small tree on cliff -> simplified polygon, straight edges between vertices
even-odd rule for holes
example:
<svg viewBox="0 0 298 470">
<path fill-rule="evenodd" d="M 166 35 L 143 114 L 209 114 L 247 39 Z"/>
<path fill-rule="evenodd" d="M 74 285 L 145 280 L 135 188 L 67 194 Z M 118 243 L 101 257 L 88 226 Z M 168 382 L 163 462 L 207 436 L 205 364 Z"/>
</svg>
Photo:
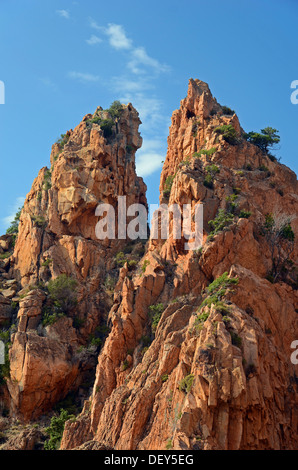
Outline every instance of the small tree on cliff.
<svg viewBox="0 0 298 470">
<path fill-rule="evenodd" d="M 244 138 L 249 142 L 259 147 L 263 153 L 268 154 L 270 149 L 273 149 L 275 145 L 276 145 L 280 142 L 280 138 L 277 130 L 271 127 L 265 127 L 267 128 L 261 129 L 261 133 L 259 133 L 252 131 L 244 135 Z"/>
</svg>

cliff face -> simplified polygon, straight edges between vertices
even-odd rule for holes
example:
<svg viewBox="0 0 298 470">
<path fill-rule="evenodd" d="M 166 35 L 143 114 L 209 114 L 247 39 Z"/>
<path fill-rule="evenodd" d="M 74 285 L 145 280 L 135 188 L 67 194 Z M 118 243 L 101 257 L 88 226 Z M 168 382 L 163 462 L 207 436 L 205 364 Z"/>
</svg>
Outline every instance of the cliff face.
<svg viewBox="0 0 298 470">
<path fill-rule="evenodd" d="M 291 223 L 297 239 L 297 181 L 294 173 L 283 165 L 271 160 L 256 147 L 245 140 L 236 114 L 226 115 L 204 82 L 190 80 L 187 98 L 182 101 L 180 109 L 174 112 L 168 142 L 168 153 L 161 176 L 161 202 L 193 205 L 198 202 L 204 203 L 204 244 L 202 249 L 195 252 L 184 250 L 183 244 L 171 236 L 166 240 L 152 240 L 141 262 L 143 273 L 129 278 L 125 267 L 121 270 L 114 303 L 109 315 L 113 327 L 99 356 L 93 393 L 76 422 L 66 424 L 61 449 L 69 449 L 86 445 L 90 448 L 100 445 L 115 449 L 270 449 L 293 448 L 297 447 L 295 407 L 295 371 L 290 359 L 292 341 L 297 333 L 297 294 L 291 273 L 275 284 L 265 279 L 272 268 L 272 259 L 267 241 L 259 231 L 267 213 L 282 213 L 294 217 Z M 220 209 L 233 216 L 218 230 L 207 222 L 215 219 Z M 216 129 L 224 125 L 234 127 L 233 139 L 222 135 Z M 212 166 L 216 176 L 206 180 L 208 168 Z M 297 262 L 297 244 L 291 258 Z M 207 238 L 212 228 L 215 233 Z"/>
<path fill-rule="evenodd" d="M 12 412 L 29 419 L 49 409 L 71 389 L 77 389 L 91 361 L 91 356 L 83 358 L 76 352 L 103 321 L 109 325 L 110 331 L 99 354 L 92 391 L 79 417 L 66 423 L 60 449 L 297 449 L 296 379 L 295 365 L 291 363 L 291 342 L 297 338 L 297 252 L 298 224 L 297 179 L 292 171 L 246 140 L 236 114 L 218 103 L 212 95 L 207 84 L 198 80 L 190 80 L 187 96 L 173 115 L 168 141 L 168 150 L 160 180 L 160 202 L 166 204 L 189 204 L 194 209 L 197 203 L 203 204 L 203 247 L 196 251 L 185 250 L 185 232 L 181 240 L 175 239 L 171 222 L 168 239 L 150 239 L 142 258 L 132 271 L 130 262 L 122 263 L 112 300 L 102 286 L 103 280 L 115 273 L 115 255 L 126 248 L 127 240 L 98 241 L 94 235 L 96 205 L 101 201 L 116 205 L 117 195 L 127 195 L 127 205 L 137 202 L 146 204 L 144 183 L 134 172 L 134 152 L 140 145 L 138 115 L 131 105 L 124 107 L 109 136 L 92 120 L 109 118 L 100 108 L 93 116 L 87 115 L 78 127 L 67 134 L 65 146 L 54 145 L 51 156 L 52 170 L 42 169 L 27 198 L 21 218 L 19 234 L 13 256 L 4 262 L 3 273 L 24 288 L 33 282 L 38 287 L 19 300 L 17 330 L 12 337 L 10 353 L 10 377 L 7 381 Z M 79 282 L 78 304 L 70 314 L 43 328 L 39 325 L 48 295 L 38 282 L 44 283 L 64 273 Z M 279 239 L 272 252 L 272 240 L 278 231 Z M 75 316 L 83 321 L 79 328 L 74 326 Z"/>
<path fill-rule="evenodd" d="M 100 328 L 105 327 L 107 312 L 110 307 L 111 298 L 104 284 L 118 272 L 114 257 L 130 240 L 98 240 L 94 231 L 99 218 L 94 214 L 99 203 L 109 203 L 117 210 L 117 196 L 126 196 L 127 204 L 139 203 L 146 204 L 146 187 L 142 179 L 137 177 L 135 171 L 135 153 L 142 141 L 138 130 L 140 122 L 137 111 L 130 105 L 120 107 L 113 115 L 99 107 L 93 115 L 87 115 L 75 129 L 67 132 L 51 149 L 51 168 L 41 169 L 26 199 L 20 218 L 19 231 L 14 251 L 9 260 L 10 264 L 9 275 L 18 287 L 13 300 L 18 302 L 17 327 L 12 337 L 10 352 L 10 377 L 7 382 L 11 400 L 10 406 L 13 412 L 27 420 L 38 416 L 64 397 L 73 387 L 77 388 L 82 380 L 81 373 L 94 367 L 94 356 L 80 358 L 78 351 L 88 345 L 89 338 Z M 44 287 L 50 279 L 55 279 L 62 275 L 73 280 L 78 286 L 77 305 L 55 323 L 51 322 L 53 305 L 47 305 L 49 296 L 45 294 Z M 50 321 L 43 322 L 46 314 Z"/>
</svg>

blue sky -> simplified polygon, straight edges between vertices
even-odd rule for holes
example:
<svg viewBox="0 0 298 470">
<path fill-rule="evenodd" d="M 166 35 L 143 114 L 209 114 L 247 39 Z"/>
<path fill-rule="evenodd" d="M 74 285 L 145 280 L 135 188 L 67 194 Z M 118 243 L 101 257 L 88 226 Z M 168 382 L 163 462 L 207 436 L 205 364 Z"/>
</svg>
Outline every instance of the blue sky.
<svg viewBox="0 0 298 470">
<path fill-rule="evenodd" d="M 0 104 L 0 153 L 1 157 L 0 180 L 0 233 L 4 233 L 12 216 L 22 203 L 41 167 L 48 166 L 51 146 L 62 133 L 76 126 L 87 113 L 94 112 L 97 106 L 108 107 L 115 100 L 132 103 L 138 110 L 143 123 L 140 129 L 143 139 L 143 148 L 137 152 L 137 171 L 147 182 L 149 203 L 158 203 L 158 190 L 161 167 L 166 154 L 168 130 L 172 113 L 186 95 L 189 78 L 198 78 L 207 82 L 218 102 L 236 110 L 243 128 L 247 131 L 273 126 L 280 131 L 281 145 L 278 153 L 282 162 L 297 172 L 298 143 L 297 138 L 298 106 L 291 103 L 291 82 L 298 79 L 298 39 L 297 30 L 298 2 L 294 0 L 163 0 L 146 2 L 139 0 L 115 1 L 27 0 L 0 0 L 0 80 L 5 84 L 5 104 Z"/>
</svg>

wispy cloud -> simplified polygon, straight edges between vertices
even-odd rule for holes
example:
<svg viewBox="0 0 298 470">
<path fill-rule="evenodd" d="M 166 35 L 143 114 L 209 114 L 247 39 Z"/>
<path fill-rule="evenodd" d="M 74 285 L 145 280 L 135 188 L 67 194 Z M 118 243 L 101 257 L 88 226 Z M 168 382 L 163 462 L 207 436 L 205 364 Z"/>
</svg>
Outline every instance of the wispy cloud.
<svg viewBox="0 0 298 470">
<path fill-rule="evenodd" d="M 56 10 L 56 14 L 63 18 L 68 19 L 70 19 L 70 14 L 68 10 L 62 9 L 60 10 Z"/>
<path fill-rule="evenodd" d="M 143 130 L 150 131 L 161 128 L 165 121 L 163 110 L 163 102 L 158 98 L 154 96 L 145 94 L 143 91 L 137 92 L 126 93 L 120 97 L 120 101 L 127 103 L 131 102 L 138 111 L 140 115 L 143 125 Z"/>
<path fill-rule="evenodd" d="M 161 169 L 162 165 L 162 162 L 165 158 L 165 154 L 162 150 L 163 146 L 163 142 L 161 140 L 152 138 L 152 139 L 148 138 L 144 140 L 142 148 L 137 152 L 136 157 L 136 171 L 139 176 L 146 177 L 152 174 L 156 171 Z"/>
<path fill-rule="evenodd" d="M 96 29 L 104 34 L 108 37 L 109 43 L 112 47 L 118 50 L 127 50 L 132 48 L 132 40 L 128 38 L 124 29 L 122 25 L 110 23 L 106 26 L 102 26 L 98 25 L 94 19 L 90 18 L 89 20 L 91 28 Z"/>
<path fill-rule="evenodd" d="M 107 37 L 111 47 L 117 50 L 128 51 L 128 59 L 127 66 L 130 71 L 135 74 L 145 74 L 149 68 L 155 72 L 161 73 L 168 72 L 171 68 L 166 64 L 162 63 L 148 54 L 145 48 L 141 46 L 135 47 L 132 40 L 128 36 L 123 26 L 119 24 L 110 23 L 106 26 L 101 26 L 93 19 L 89 17 L 89 21 L 91 28 L 95 29 L 103 34 Z"/>
<path fill-rule="evenodd" d="M 100 77 L 96 75 L 89 73 L 84 73 L 75 71 L 71 71 L 68 73 L 68 77 L 75 80 L 78 80 L 82 82 L 95 82 L 99 81 Z"/>
<path fill-rule="evenodd" d="M 156 78 L 162 73 L 170 72 L 170 67 L 151 56 L 143 46 L 136 46 L 130 38 L 122 25 L 113 23 L 103 26 L 99 25 L 94 19 L 89 18 L 90 27 L 96 31 L 112 48 L 122 54 L 122 58 L 126 61 L 126 66 L 125 71 L 122 71 L 121 75 L 112 77 L 108 85 L 113 92 L 121 102 L 127 103 L 131 102 L 138 111 L 142 122 L 141 129 L 143 140 L 143 147 L 137 152 L 136 159 L 136 165 L 137 173 L 141 176 L 146 177 L 159 170 L 162 166 L 161 161 L 165 159 L 166 147 L 166 139 L 168 131 L 169 119 L 164 110 L 165 108 L 163 101 L 154 92 L 156 85 Z M 161 139 L 154 138 L 157 134 Z"/>
<path fill-rule="evenodd" d="M 142 66 L 149 67 L 153 69 L 157 72 L 166 72 L 170 70 L 169 66 L 162 64 L 157 60 L 149 56 L 146 51 L 144 47 L 138 47 L 134 48 L 131 54 L 131 59 L 128 63 L 128 67 L 133 73 L 137 74 L 146 72 Z"/>
<path fill-rule="evenodd" d="M 104 30 L 105 34 L 109 37 L 109 42 L 112 47 L 116 49 L 127 49 L 127 50 L 132 48 L 132 42 L 133 41 L 128 38 L 122 25 L 119 25 L 110 23 Z"/>
<path fill-rule="evenodd" d="M 162 161 L 163 156 L 161 154 L 153 152 L 148 152 L 150 153 L 145 153 L 139 154 L 137 158 L 136 159 L 136 169 L 137 175 L 138 175 L 142 177 L 146 177 L 152 174 L 156 171 L 161 169 L 162 165 L 161 161 Z"/>
<path fill-rule="evenodd" d="M 111 84 L 113 89 L 118 93 L 124 94 L 129 93 L 143 92 L 146 90 L 153 89 L 154 87 L 147 76 L 133 77 L 128 76 L 130 75 L 123 75 L 119 76 L 112 77 Z"/>
<path fill-rule="evenodd" d="M 86 40 L 87 44 L 92 45 L 98 44 L 102 42 L 103 40 L 97 36 L 93 34 L 90 38 Z"/>
<path fill-rule="evenodd" d="M 14 219 L 17 212 L 18 212 L 19 208 L 23 206 L 25 199 L 24 195 L 19 197 L 18 196 L 14 204 L 10 207 L 10 211 L 9 215 L 8 215 L 2 219 L 3 224 L 7 227 L 12 223 Z"/>
</svg>

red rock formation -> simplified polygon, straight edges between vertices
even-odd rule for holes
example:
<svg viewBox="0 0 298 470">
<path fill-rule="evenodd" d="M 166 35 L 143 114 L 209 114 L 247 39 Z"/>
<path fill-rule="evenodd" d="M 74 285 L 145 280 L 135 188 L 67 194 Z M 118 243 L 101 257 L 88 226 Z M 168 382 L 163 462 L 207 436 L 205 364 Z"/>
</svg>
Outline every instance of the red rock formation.
<svg viewBox="0 0 298 470">
<path fill-rule="evenodd" d="M 8 292 L 0 297 L 0 320 L 8 315 L 5 298 L 16 298 L 19 302 L 17 329 L 13 336 L 10 352 L 11 376 L 8 382 L 12 412 L 28 420 L 46 410 L 80 383 L 83 368 L 78 351 L 108 311 L 109 334 L 99 354 L 93 389 L 79 417 L 66 423 L 60 449 L 293 449 L 297 448 L 297 428 L 296 367 L 291 361 L 291 342 L 297 339 L 297 244 L 298 232 L 296 176 L 290 169 L 271 158 L 246 140 L 236 114 L 228 111 L 215 100 L 206 84 L 198 80 L 190 80 L 187 96 L 173 114 L 168 143 L 168 150 L 160 180 L 160 202 L 168 204 L 204 204 L 204 243 L 200 250 L 187 251 L 184 246 L 186 232 L 181 240 L 174 239 L 172 223 L 168 239 L 151 239 L 135 271 L 126 263 L 121 267 L 112 304 L 102 287 L 103 279 L 113 271 L 115 254 L 124 247 L 126 240 L 99 242 L 95 236 L 95 208 L 100 200 L 116 205 L 116 195 L 127 195 L 128 203 L 141 202 L 146 204 L 145 187 L 134 171 L 134 152 L 140 145 L 138 115 L 131 105 L 125 106 L 110 135 L 90 119 L 111 119 L 100 107 L 95 114 L 86 116 L 80 125 L 66 136 L 67 143 L 53 146 L 51 157 L 52 171 L 42 169 L 27 197 L 21 219 L 19 236 L 13 256 L 3 261 L 2 274 L 16 278 L 24 289 L 18 293 L 14 281 L 4 286 Z M 69 315 L 46 327 L 40 325 L 48 295 L 42 285 L 28 293 L 29 283 L 47 282 L 63 273 L 73 276 L 79 283 L 78 305 Z M 267 213 L 272 213 L 276 221 L 288 216 L 295 236 L 289 263 L 272 276 L 274 260 L 264 228 Z M 78 329 L 74 325 L 75 316 L 86 322 Z"/>
<path fill-rule="evenodd" d="M 260 232 L 267 213 L 282 213 L 292 218 L 291 225 L 296 236 L 295 247 L 290 259 L 297 265 L 297 182 L 295 174 L 284 165 L 271 160 L 256 147 L 245 140 L 236 115 L 223 115 L 223 109 L 212 96 L 207 85 L 199 80 L 190 80 L 187 97 L 173 114 L 168 144 L 168 153 L 161 176 L 161 202 L 182 204 L 204 202 L 204 246 L 197 252 L 185 251 L 182 242 L 171 237 L 167 240 L 152 240 L 136 274 L 131 279 L 125 268 L 121 272 L 114 303 L 109 315 L 112 329 L 99 356 L 93 393 L 75 423 L 67 422 L 60 448 L 65 449 L 99 445 L 119 449 L 297 449 L 297 425 L 295 385 L 295 367 L 291 362 L 291 342 L 297 337 L 297 292 L 292 270 L 274 284 L 266 279 L 272 267 L 272 258 L 266 239 Z M 220 208 L 232 217 L 218 232 L 207 238 L 212 227 L 208 222 L 216 217 Z M 164 309 L 153 336 L 151 332 L 152 310 L 157 312 L 161 303 Z M 235 131 L 230 143 L 216 128 L 223 125 L 232 125 Z M 217 167 L 212 184 L 205 183 L 211 164 Z"/>
<path fill-rule="evenodd" d="M 75 129 L 67 132 L 60 142 L 53 145 L 51 155 L 51 169 L 43 168 L 39 173 L 26 199 L 21 215 L 17 240 L 13 255 L 10 259 L 10 276 L 17 280 L 23 289 L 18 298 L 15 291 L 11 294 L 19 303 L 17 331 L 13 334 L 10 352 L 10 377 L 7 382 L 11 398 L 11 408 L 13 413 L 28 420 L 51 408 L 54 404 L 80 383 L 81 377 L 80 370 L 84 368 L 77 352 L 81 346 L 87 346 L 90 335 L 105 321 L 110 302 L 104 284 L 108 276 L 115 268 L 114 256 L 127 244 L 127 240 L 98 240 L 95 231 L 97 220 L 95 209 L 99 203 L 109 203 L 117 210 L 117 196 L 126 196 L 127 205 L 138 203 L 146 204 L 145 185 L 135 172 L 135 153 L 142 141 L 138 130 L 140 122 L 137 111 L 130 104 L 122 107 L 115 116 L 99 107 L 93 115 L 87 115 Z M 72 309 L 70 317 L 63 317 L 55 325 L 42 326 L 46 296 L 43 291 L 49 280 L 57 278 L 61 273 L 78 281 L 78 304 Z M 1 312 L 5 313 L 5 298 L 1 302 Z M 107 131 L 102 123 L 109 123 Z M 74 322 L 79 323 L 77 328 Z"/>
</svg>

